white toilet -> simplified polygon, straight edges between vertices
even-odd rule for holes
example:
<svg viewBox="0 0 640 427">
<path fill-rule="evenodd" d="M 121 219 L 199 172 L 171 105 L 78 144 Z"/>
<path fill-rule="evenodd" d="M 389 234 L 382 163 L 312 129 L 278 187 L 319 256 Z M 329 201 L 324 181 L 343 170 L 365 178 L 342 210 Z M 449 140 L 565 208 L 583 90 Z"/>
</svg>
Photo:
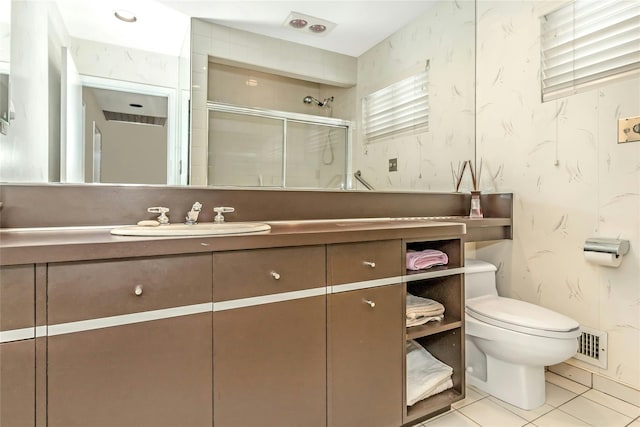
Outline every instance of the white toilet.
<svg viewBox="0 0 640 427">
<path fill-rule="evenodd" d="M 527 410 L 541 406 L 545 401 L 545 386 L 544 367 L 559 363 L 573 356 L 577 349 L 577 339 L 580 334 L 579 324 L 574 320 L 551 310 L 523 301 L 498 296 L 495 279 L 496 267 L 489 263 L 477 260 L 465 260 L 465 335 L 467 378 L 468 383 L 508 403 Z"/>
</svg>

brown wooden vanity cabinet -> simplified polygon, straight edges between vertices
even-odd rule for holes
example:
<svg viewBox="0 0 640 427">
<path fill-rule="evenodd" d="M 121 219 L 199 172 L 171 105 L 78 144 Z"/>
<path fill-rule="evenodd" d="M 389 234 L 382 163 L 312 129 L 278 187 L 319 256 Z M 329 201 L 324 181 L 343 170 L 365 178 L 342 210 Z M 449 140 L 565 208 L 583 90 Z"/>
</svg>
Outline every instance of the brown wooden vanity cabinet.
<svg viewBox="0 0 640 427">
<path fill-rule="evenodd" d="M 26 427 L 35 425 L 35 398 L 36 394 L 35 373 L 35 265 L 0 267 L 0 334 L 3 338 L 0 348 L 0 426 L 15 426 Z"/>
<path fill-rule="evenodd" d="M 406 328 L 406 340 L 414 340 L 439 360 L 453 368 L 452 381 L 454 387 L 420 401 L 411 406 L 405 406 L 403 422 L 409 424 L 448 410 L 451 404 L 464 398 L 465 392 L 464 327 L 464 247 L 461 239 L 445 239 L 430 241 L 419 240 L 415 241 L 409 240 L 405 241 L 405 251 L 411 250 L 438 249 L 448 254 L 449 263 L 445 266 L 437 266 L 424 270 L 412 271 L 407 269 L 405 278 L 407 293 L 436 300 L 445 306 L 445 313 L 442 321 Z"/>
<path fill-rule="evenodd" d="M 436 239 L 398 239 L 276 248 L 237 250 L 199 254 L 1 267 L 0 308 L 0 426 L 98 426 L 281 427 L 285 426 L 324 427 L 397 427 L 411 425 L 447 410 L 452 403 L 464 397 L 464 247 L 460 237 Z M 453 388 L 406 406 L 406 340 L 414 340 L 453 369 Z M 440 301 L 446 308 L 444 321 L 409 328 L 405 326 L 406 292 Z M 449 257 L 448 265 L 415 272 L 404 269 L 406 251 L 431 248 L 443 250 Z M 7 339 L 6 330 L 30 331 L 20 339 Z M 46 337 L 35 338 L 37 329 L 47 322 Z"/>
<path fill-rule="evenodd" d="M 375 427 L 400 426 L 402 422 L 404 315 L 403 286 L 401 282 L 401 242 L 397 240 L 329 245 L 327 249 L 330 292 L 328 303 L 328 426 L 335 427 L 342 426 L 346 427 L 359 426 Z"/>
<path fill-rule="evenodd" d="M 48 272 L 48 426 L 211 426 L 212 372 L 211 254 L 105 261 L 50 264 Z"/>
<path fill-rule="evenodd" d="M 214 307 L 213 342 L 214 426 L 219 427 L 253 426 L 268 427 L 299 426 L 312 427 L 326 427 L 326 307 L 325 246 L 309 246 L 307 247 L 251 250 L 217 253 L 213 254 L 213 287 Z"/>
</svg>

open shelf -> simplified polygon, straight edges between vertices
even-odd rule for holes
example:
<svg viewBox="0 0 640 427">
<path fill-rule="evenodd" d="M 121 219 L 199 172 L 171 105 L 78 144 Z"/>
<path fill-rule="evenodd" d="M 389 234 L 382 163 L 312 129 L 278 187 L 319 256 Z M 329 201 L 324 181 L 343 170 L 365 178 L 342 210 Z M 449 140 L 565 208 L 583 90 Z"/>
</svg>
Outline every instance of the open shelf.
<svg viewBox="0 0 640 427">
<path fill-rule="evenodd" d="M 438 266 L 423 270 L 406 270 L 405 276 L 403 277 L 403 281 L 408 282 L 412 281 L 423 280 L 465 273 L 463 267 Z"/>
<path fill-rule="evenodd" d="M 404 420 L 404 424 L 432 414 L 435 415 L 441 412 L 447 411 L 452 403 L 463 399 L 464 395 L 453 388 L 452 388 L 415 403 L 414 405 L 407 407 L 406 417 Z"/>
<path fill-rule="evenodd" d="M 406 339 L 409 340 L 419 338 L 462 327 L 462 321 L 454 316 L 447 317 L 445 313 L 445 317 L 442 321 L 436 322 L 430 322 L 426 324 L 417 326 L 409 327 L 406 328 Z"/>
<path fill-rule="evenodd" d="M 406 270 L 403 279 L 406 289 L 406 293 L 440 302 L 445 307 L 444 320 L 405 328 L 405 340 L 413 340 L 426 349 L 434 357 L 454 369 L 451 378 L 454 387 L 405 407 L 403 422 L 406 425 L 425 420 L 448 410 L 453 403 L 463 399 L 465 394 L 464 336 L 464 246 L 461 238 L 445 238 L 440 240 L 405 240 L 405 252 L 412 250 L 419 251 L 427 249 L 440 250 L 448 255 L 448 265 L 436 266 L 423 270 Z"/>
</svg>

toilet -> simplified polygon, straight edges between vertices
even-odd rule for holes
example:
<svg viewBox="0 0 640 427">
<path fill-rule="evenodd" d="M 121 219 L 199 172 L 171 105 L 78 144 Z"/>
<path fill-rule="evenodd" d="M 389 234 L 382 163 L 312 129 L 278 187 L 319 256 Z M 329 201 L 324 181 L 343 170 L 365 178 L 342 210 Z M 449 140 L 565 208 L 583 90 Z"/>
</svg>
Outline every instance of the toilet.
<svg viewBox="0 0 640 427">
<path fill-rule="evenodd" d="M 545 366 L 557 364 L 571 357 L 576 353 L 580 333 L 579 323 L 568 317 L 542 307 L 522 301 L 498 296 L 495 279 L 496 267 L 489 263 L 477 260 L 465 260 L 465 335 L 467 383 L 510 404 L 526 410 L 537 408 L 545 403 Z"/>
</svg>

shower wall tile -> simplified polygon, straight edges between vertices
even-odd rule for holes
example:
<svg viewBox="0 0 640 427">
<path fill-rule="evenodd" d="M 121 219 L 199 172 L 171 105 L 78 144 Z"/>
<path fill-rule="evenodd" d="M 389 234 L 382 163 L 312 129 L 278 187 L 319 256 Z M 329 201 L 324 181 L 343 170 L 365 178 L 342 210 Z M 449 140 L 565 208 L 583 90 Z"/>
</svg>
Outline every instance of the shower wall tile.
<svg viewBox="0 0 640 427">
<path fill-rule="evenodd" d="M 488 191 L 514 191 L 514 241 L 477 244 L 475 256 L 498 264 L 498 287 L 502 294 L 539 304 L 574 318 L 583 325 L 607 331 L 609 335 L 608 366 L 605 370 L 573 359 L 572 364 L 596 372 L 605 377 L 640 389 L 640 297 L 640 223 L 640 143 L 616 144 L 616 119 L 640 114 L 640 78 L 631 78 L 543 104 L 540 99 L 539 17 L 563 2 L 478 0 L 477 65 L 477 153 L 484 163 L 482 188 Z M 593 236 L 626 238 L 631 241 L 631 250 L 618 269 L 593 265 L 584 260 L 583 246 L 585 239 Z"/>
</svg>

